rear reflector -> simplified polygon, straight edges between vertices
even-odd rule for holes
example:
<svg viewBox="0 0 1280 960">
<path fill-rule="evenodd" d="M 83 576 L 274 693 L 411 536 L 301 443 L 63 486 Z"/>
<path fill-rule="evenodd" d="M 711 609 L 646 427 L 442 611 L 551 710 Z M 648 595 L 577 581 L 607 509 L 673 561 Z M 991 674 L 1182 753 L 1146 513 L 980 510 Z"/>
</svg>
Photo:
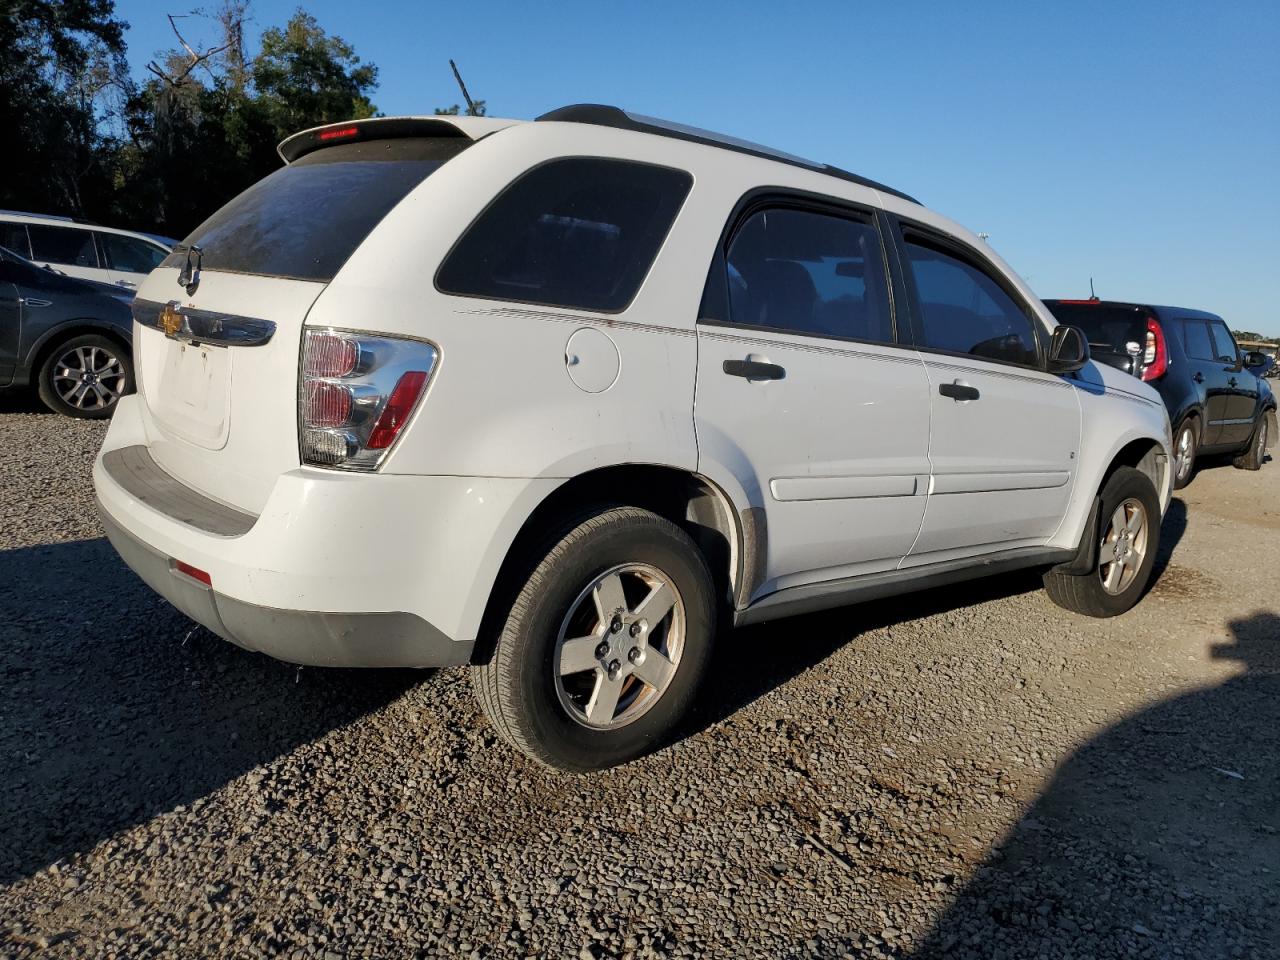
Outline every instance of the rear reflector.
<svg viewBox="0 0 1280 960">
<path fill-rule="evenodd" d="M 427 373 L 422 371 L 410 371 L 401 375 L 371 433 L 366 446 L 371 449 L 384 449 L 392 444 L 412 412 L 427 382 Z"/>
<path fill-rule="evenodd" d="M 179 560 L 174 560 L 174 569 L 183 574 L 207 586 L 211 586 L 211 575 L 207 572 Z"/>
</svg>

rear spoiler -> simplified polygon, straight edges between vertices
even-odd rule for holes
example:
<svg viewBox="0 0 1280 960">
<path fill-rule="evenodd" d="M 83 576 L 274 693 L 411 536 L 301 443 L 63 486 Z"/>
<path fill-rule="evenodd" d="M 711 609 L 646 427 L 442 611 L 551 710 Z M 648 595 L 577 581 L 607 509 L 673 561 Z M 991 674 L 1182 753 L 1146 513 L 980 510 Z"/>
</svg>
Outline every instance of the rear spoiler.
<svg viewBox="0 0 1280 960">
<path fill-rule="evenodd" d="M 437 116 L 433 117 L 384 117 L 334 123 L 312 128 L 290 136 L 278 145 L 278 153 L 286 164 L 323 147 L 351 141 L 411 137 L 457 138 L 475 140 L 519 122 L 494 118 Z"/>
</svg>

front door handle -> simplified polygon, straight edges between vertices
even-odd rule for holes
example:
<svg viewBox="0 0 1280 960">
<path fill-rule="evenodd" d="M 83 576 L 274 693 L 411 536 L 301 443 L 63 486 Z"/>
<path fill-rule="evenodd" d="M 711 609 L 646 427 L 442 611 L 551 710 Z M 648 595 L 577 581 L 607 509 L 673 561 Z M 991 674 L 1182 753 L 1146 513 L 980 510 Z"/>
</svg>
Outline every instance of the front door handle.
<svg viewBox="0 0 1280 960">
<path fill-rule="evenodd" d="M 1192 378 L 1197 384 L 1202 384 L 1205 379 L 1201 372 L 1197 371 Z"/>
<path fill-rule="evenodd" d="M 938 389 L 940 394 L 960 402 L 966 402 L 979 399 L 980 393 L 978 389 L 970 385 L 958 381 L 940 384 Z"/>
<path fill-rule="evenodd" d="M 752 380 L 782 380 L 785 376 L 785 369 L 779 365 L 764 361 L 752 359 L 744 360 L 724 360 L 721 368 L 725 374 Z"/>
<path fill-rule="evenodd" d="M 26 297 L 20 297 L 18 301 L 21 304 L 31 307 L 46 307 L 51 305 L 51 301 L 43 299 Z"/>
</svg>

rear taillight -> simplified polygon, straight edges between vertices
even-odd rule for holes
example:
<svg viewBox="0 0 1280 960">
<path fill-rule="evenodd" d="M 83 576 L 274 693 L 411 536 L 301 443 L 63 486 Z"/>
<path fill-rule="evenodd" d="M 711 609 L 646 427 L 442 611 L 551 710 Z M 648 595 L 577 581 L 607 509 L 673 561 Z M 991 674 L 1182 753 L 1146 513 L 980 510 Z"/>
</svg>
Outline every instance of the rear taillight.
<svg viewBox="0 0 1280 960">
<path fill-rule="evenodd" d="M 1168 356 L 1165 336 L 1157 320 L 1153 317 L 1148 317 L 1146 323 L 1146 331 L 1145 344 L 1142 356 L 1143 368 L 1141 379 L 1145 381 L 1154 380 L 1164 375 L 1168 368 Z"/>
<path fill-rule="evenodd" d="M 414 412 L 426 389 L 439 359 L 435 346 L 421 341 L 326 329 L 309 329 L 304 332 L 299 389 L 299 423 L 301 458 L 305 464 L 335 468 L 367 471 L 376 470 Z"/>
</svg>

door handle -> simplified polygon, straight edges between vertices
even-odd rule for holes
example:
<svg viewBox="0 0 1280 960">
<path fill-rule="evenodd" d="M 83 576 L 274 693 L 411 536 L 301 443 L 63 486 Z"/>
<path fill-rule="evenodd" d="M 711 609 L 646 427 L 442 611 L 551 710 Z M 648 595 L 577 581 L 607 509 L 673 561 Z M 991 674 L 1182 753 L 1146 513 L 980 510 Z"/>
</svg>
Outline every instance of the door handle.
<svg viewBox="0 0 1280 960">
<path fill-rule="evenodd" d="M 978 389 L 962 382 L 958 381 L 951 383 L 944 383 L 939 385 L 938 391 L 943 396 L 949 397 L 959 402 L 966 402 L 979 399 L 980 393 Z"/>
<path fill-rule="evenodd" d="M 1193 381 L 1198 384 L 1202 384 L 1205 379 L 1202 373 L 1198 371 L 1192 377 Z"/>
<path fill-rule="evenodd" d="M 725 374 L 752 380 L 782 380 L 785 376 L 785 369 L 778 365 L 765 361 L 750 359 L 744 360 L 724 360 L 721 368 Z"/>
<path fill-rule="evenodd" d="M 136 288 L 137 284 L 133 282 L 125 280 L 118 280 L 115 285 L 127 288 Z"/>
<path fill-rule="evenodd" d="M 19 297 L 18 302 L 23 305 L 31 307 L 46 307 L 51 305 L 51 301 L 37 298 Z"/>
</svg>

